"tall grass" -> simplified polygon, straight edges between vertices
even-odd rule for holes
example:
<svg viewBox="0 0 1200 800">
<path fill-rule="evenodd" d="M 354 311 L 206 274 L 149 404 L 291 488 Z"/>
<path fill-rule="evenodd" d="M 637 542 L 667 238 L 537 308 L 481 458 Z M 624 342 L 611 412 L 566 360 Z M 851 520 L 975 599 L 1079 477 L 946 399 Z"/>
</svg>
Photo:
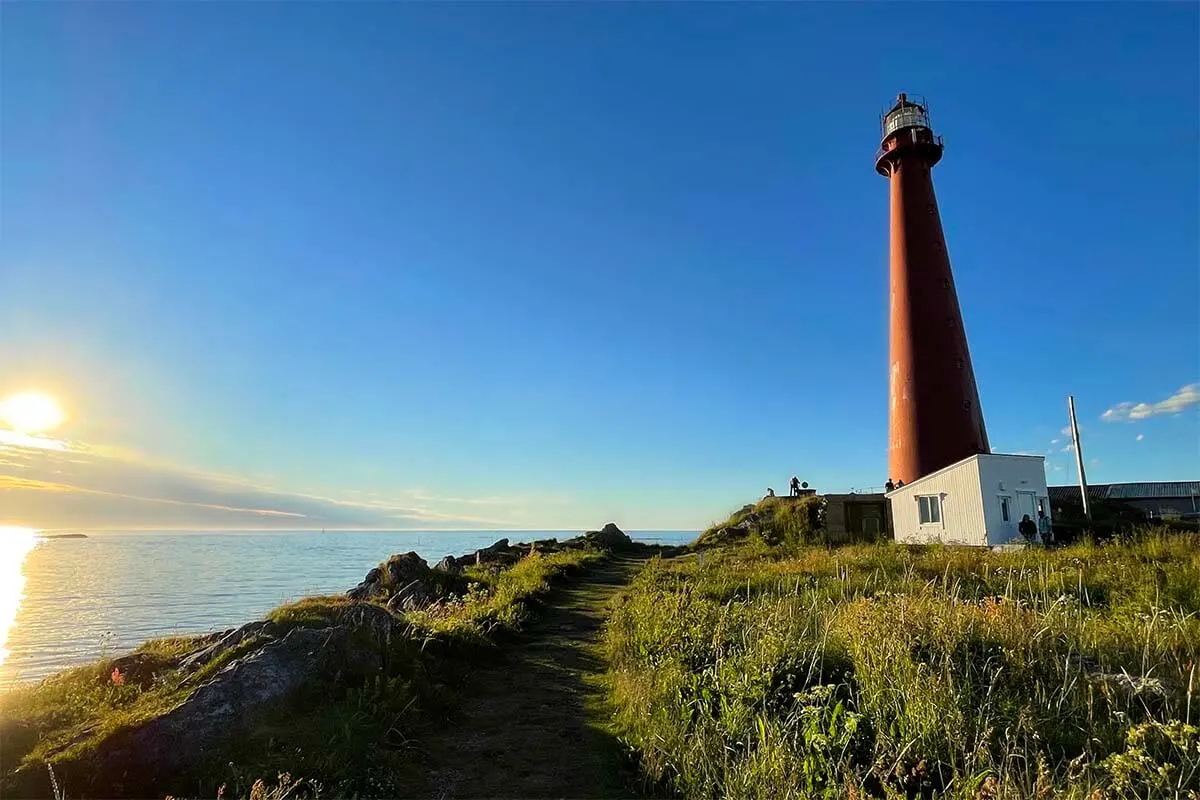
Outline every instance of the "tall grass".
<svg viewBox="0 0 1200 800">
<path fill-rule="evenodd" d="M 617 606 L 604 634 L 618 731 L 638 752 L 646 777 L 693 798 L 879 797 L 1022 798 L 1186 797 L 1200 789 L 1200 658 L 1200 536 L 1150 535 L 1135 543 L 997 554 L 981 549 L 879 545 L 839 549 L 745 546 L 647 566 Z"/>
</svg>

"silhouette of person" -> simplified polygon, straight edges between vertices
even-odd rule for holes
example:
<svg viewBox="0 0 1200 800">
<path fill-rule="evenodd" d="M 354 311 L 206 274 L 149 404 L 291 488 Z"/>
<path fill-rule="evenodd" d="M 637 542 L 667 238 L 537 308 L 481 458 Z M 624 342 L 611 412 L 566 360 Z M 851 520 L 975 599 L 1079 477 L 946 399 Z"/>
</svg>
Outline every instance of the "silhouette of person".
<svg viewBox="0 0 1200 800">
<path fill-rule="evenodd" d="M 790 481 L 790 490 L 791 496 L 800 496 L 800 482 L 797 476 L 793 476 Z"/>
<path fill-rule="evenodd" d="M 885 487 L 885 492 L 889 492 L 893 491 L 896 487 L 896 485 L 890 477 L 885 484 L 884 489 Z"/>
<path fill-rule="evenodd" d="M 769 497 L 775 497 L 775 494 L 773 488 L 769 488 L 768 487 L 766 496 Z"/>
<path fill-rule="evenodd" d="M 1019 524 L 1018 529 L 1019 533 L 1029 542 L 1033 542 L 1036 538 L 1038 533 L 1038 527 L 1028 514 L 1025 514 Z"/>
</svg>

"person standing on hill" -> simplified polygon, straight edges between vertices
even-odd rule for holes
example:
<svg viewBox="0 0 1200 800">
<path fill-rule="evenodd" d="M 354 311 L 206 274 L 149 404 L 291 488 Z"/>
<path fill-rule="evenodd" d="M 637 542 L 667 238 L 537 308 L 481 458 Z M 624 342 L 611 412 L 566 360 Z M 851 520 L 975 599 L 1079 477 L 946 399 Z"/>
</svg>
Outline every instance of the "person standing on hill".
<svg viewBox="0 0 1200 800">
<path fill-rule="evenodd" d="M 800 496 L 800 482 L 797 476 L 793 476 L 790 481 L 791 496 Z"/>
<path fill-rule="evenodd" d="M 1025 514 L 1018 526 L 1018 530 L 1021 535 L 1026 541 L 1031 543 L 1036 540 L 1038 533 L 1038 525 L 1032 520 L 1028 514 Z"/>
<path fill-rule="evenodd" d="M 1043 544 L 1050 544 L 1053 538 L 1051 520 L 1046 514 L 1044 510 L 1039 510 L 1037 524 L 1039 533 L 1042 540 Z"/>
</svg>

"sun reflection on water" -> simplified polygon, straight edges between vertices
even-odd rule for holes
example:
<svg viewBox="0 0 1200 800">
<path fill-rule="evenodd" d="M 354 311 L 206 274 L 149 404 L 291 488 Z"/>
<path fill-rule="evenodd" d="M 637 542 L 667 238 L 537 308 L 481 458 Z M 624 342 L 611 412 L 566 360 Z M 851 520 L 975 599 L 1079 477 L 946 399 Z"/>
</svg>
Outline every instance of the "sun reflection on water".
<svg viewBox="0 0 1200 800">
<path fill-rule="evenodd" d="M 37 532 L 33 529 L 21 527 L 0 526 L 0 665 L 2 665 L 9 653 L 6 647 L 22 598 L 25 581 L 23 566 L 26 556 L 38 543 Z"/>
</svg>

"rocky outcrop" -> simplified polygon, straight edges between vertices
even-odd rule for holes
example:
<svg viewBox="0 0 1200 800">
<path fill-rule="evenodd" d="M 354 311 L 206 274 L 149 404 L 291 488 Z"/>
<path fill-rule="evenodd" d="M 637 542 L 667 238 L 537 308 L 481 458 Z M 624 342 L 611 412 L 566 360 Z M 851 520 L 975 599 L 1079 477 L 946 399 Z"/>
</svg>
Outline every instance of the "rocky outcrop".
<svg viewBox="0 0 1200 800">
<path fill-rule="evenodd" d="M 391 556 L 384 564 L 369 571 L 362 582 L 346 593 L 350 598 L 360 600 L 380 598 L 391 595 L 396 590 L 427 578 L 430 571 L 427 563 L 416 552 L 410 552 Z"/>
<path fill-rule="evenodd" d="M 228 648 L 244 642 L 254 644 L 248 652 L 231 661 L 175 708 L 138 726 L 120 732 L 100 742 L 80 777 L 86 775 L 93 789 L 120 796 L 151 795 L 167 776 L 183 775 L 222 742 L 235 740 L 238 730 L 262 712 L 278 706 L 306 688 L 336 679 L 358 684 L 381 672 L 390 638 L 401 633 L 404 625 L 385 609 L 370 603 L 355 603 L 343 610 L 332 626 L 285 629 L 274 623 L 253 623 L 230 632 L 219 641 L 181 662 L 180 666 L 207 663 L 212 648 Z"/>
<path fill-rule="evenodd" d="M 590 531 L 582 535 L 565 540 L 545 539 L 529 542 L 511 543 L 509 539 L 503 538 L 488 546 L 461 556 L 447 555 L 440 560 L 434 569 L 443 573 L 460 573 L 471 566 L 508 567 L 533 552 L 550 553 L 587 547 L 595 547 L 609 550 L 626 548 L 633 545 L 632 540 L 613 523 L 608 523 L 600 531 Z"/>
<path fill-rule="evenodd" d="M 613 523 L 607 523 L 601 530 L 587 532 L 583 538 L 590 544 L 605 549 L 615 550 L 629 548 L 633 543 L 629 536 Z"/>
<path fill-rule="evenodd" d="M 264 620 L 249 623 L 238 628 L 223 633 L 211 644 L 183 658 L 179 665 L 188 670 L 193 670 L 208 663 L 218 656 L 254 636 L 264 635 L 271 636 L 277 632 L 275 623 Z"/>
<path fill-rule="evenodd" d="M 447 555 L 437 564 L 437 569 L 450 573 L 458 573 L 471 566 L 509 566 L 517 561 L 525 554 L 529 552 L 529 545 L 520 545 L 512 546 L 506 537 L 488 546 L 459 557 Z"/>
</svg>

